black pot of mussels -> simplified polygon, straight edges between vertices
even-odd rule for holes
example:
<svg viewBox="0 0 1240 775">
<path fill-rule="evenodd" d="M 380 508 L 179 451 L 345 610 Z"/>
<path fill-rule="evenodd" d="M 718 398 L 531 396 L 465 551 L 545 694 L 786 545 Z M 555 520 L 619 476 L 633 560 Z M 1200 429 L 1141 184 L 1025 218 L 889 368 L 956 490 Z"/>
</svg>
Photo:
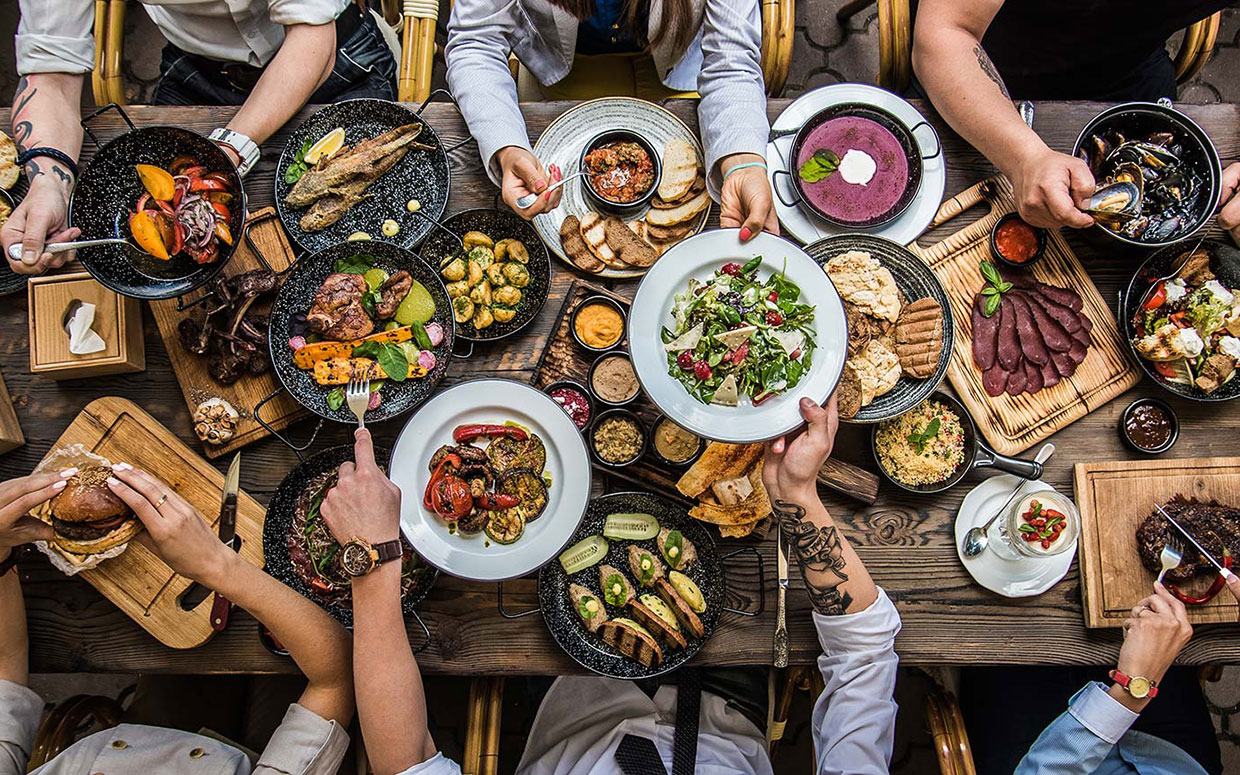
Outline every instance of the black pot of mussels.
<svg viewBox="0 0 1240 775">
<path fill-rule="evenodd" d="M 1205 226 L 1219 200 L 1221 185 L 1221 162 L 1217 151 L 1208 134 L 1188 116 L 1171 107 L 1169 100 L 1156 103 L 1133 102 L 1116 105 L 1103 111 L 1082 129 L 1072 152 L 1088 164 L 1098 187 L 1087 208 L 1102 231 L 1121 241 L 1135 246 L 1154 246 L 1172 243 L 1188 238 Z"/>
</svg>

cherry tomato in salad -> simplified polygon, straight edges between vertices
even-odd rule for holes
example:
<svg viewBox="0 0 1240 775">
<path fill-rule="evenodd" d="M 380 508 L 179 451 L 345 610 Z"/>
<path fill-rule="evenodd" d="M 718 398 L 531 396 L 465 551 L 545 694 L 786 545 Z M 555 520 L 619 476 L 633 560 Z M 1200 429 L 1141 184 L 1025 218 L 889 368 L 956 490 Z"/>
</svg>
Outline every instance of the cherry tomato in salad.
<svg viewBox="0 0 1240 775">
<path fill-rule="evenodd" d="M 765 320 L 768 325 L 775 326 L 783 325 L 784 319 L 780 312 L 768 311 L 765 316 Z"/>
</svg>

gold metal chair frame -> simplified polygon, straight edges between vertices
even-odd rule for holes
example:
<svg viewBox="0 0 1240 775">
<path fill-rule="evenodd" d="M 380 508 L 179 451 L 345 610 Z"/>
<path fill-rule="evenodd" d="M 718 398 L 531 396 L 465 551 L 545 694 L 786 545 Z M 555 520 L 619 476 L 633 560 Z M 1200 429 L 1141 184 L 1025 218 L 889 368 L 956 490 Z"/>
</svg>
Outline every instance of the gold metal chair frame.
<svg viewBox="0 0 1240 775">
<path fill-rule="evenodd" d="M 879 45 L 879 67 L 876 77 L 878 86 L 901 94 L 908 86 L 912 77 L 911 55 L 912 45 L 912 17 L 909 0 L 877 0 Z M 1221 21 L 1221 11 L 1188 27 L 1174 61 L 1177 84 L 1182 84 L 1197 76 L 1212 56 Z M 844 4 L 837 13 L 839 24 L 845 24 L 850 18 L 873 4 L 871 0 L 854 0 Z"/>
<path fill-rule="evenodd" d="M 45 714 L 37 730 L 27 768 L 28 773 L 49 761 L 71 745 L 85 733 L 99 731 L 116 726 L 121 721 L 122 707 L 116 699 L 100 696 L 76 695 L 66 700 Z"/>
</svg>

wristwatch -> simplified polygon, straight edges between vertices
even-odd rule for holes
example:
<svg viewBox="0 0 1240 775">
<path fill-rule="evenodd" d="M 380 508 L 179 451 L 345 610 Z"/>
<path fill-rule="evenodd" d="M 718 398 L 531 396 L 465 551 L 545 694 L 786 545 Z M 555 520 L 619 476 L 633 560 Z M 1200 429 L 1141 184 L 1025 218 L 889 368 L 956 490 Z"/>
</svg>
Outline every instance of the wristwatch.
<svg viewBox="0 0 1240 775">
<path fill-rule="evenodd" d="M 355 537 L 343 545 L 339 558 L 339 564 L 344 573 L 353 578 L 363 576 L 371 572 L 380 564 L 400 558 L 403 552 L 400 538 L 372 545 L 360 537 Z"/>
<path fill-rule="evenodd" d="M 238 167 L 238 175 L 245 176 L 258 161 L 260 157 L 260 150 L 258 145 L 246 135 L 224 128 L 216 128 L 207 137 L 220 145 L 228 147 L 235 152 L 241 161 Z"/>
<path fill-rule="evenodd" d="M 1114 669 L 1109 672 L 1109 677 L 1133 697 L 1137 699 L 1154 698 L 1158 692 L 1156 682 L 1141 676 L 1129 676 L 1118 670 Z"/>
</svg>

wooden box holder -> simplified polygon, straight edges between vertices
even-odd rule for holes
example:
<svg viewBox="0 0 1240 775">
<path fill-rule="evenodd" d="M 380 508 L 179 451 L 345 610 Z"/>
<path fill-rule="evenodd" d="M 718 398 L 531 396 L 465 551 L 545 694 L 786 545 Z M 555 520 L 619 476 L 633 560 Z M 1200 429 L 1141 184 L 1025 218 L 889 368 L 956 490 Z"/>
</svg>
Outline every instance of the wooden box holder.
<svg viewBox="0 0 1240 775">
<path fill-rule="evenodd" d="M 0 377 L 0 455 L 24 445 L 25 441 L 13 405 L 1 374 Z"/>
<path fill-rule="evenodd" d="M 141 306 L 138 300 L 125 297 L 101 285 L 85 271 L 32 278 L 28 282 L 30 366 L 31 373 L 46 375 L 54 379 L 74 379 L 140 371 L 146 369 Z M 64 327 L 65 315 L 74 299 L 96 305 L 95 317 L 92 327 L 106 343 L 105 350 L 85 355 L 75 355 L 69 351 L 69 339 Z"/>
</svg>

